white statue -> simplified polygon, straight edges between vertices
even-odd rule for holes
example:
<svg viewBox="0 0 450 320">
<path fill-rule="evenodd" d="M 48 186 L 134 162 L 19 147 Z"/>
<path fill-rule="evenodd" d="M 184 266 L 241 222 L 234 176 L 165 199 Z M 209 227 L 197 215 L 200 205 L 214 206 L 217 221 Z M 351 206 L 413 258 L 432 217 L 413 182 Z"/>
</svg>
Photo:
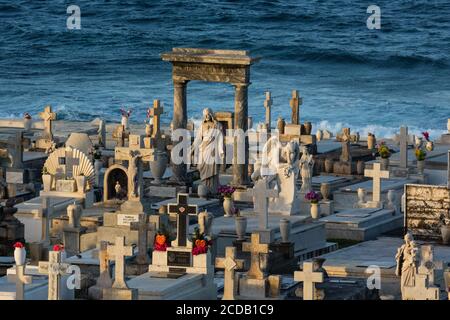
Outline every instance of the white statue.
<svg viewBox="0 0 450 320">
<path fill-rule="evenodd" d="M 412 234 L 408 232 L 404 237 L 405 244 L 404 244 L 399 248 L 395 257 L 397 262 L 396 271 L 396 275 L 401 277 L 401 290 L 403 295 L 405 287 L 415 287 L 415 276 L 417 272 L 417 268 L 419 259 L 419 250 L 413 238 Z"/>
<path fill-rule="evenodd" d="M 203 110 L 203 119 L 192 146 L 192 153 L 198 155 L 197 169 L 199 170 L 202 183 L 207 187 L 210 194 L 216 194 L 219 184 L 219 180 L 220 164 L 224 163 L 224 139 L 222 129 L 222 125 L 215 119 L 212 111 L 208 108 Z"/>
<path fill-rule="evenodd" d="M 199 229 L 200 233 L 202 233 L 206 236 L 211 237 L 212 225 L 214 217 L 213 214 L 206 210 L 201 212 L 198 215 L 198 219 Z"/>
<path fill-rule="evenodd" d="M 312 190 L 312 177 L 314 164 L 313 155 L 310 155 L 306 146 L 302 146 L 302 157 L 301 157 L 299 162 L 300 172 L 302 179 L 302 185 L 300 191 L 302 193 L 307 193 Z"/>
<path fill-rule="evenodd" d="M 118 199 L 120 199 L 121 198 L 122 188 L 119 182 L 120 181 L 116 181 L 115 187 L 116 197 Z"/>
<path fill-rule="evenodd" d="M 135 153 L 131 151 L 130 152 L 130 157 L 128 171 L 130 182 L 131 187 L 130 194 L 135 197 L 139 197 L 139 176 L 140 162 L 142 157 L 139 153 Z"/>
</svg>

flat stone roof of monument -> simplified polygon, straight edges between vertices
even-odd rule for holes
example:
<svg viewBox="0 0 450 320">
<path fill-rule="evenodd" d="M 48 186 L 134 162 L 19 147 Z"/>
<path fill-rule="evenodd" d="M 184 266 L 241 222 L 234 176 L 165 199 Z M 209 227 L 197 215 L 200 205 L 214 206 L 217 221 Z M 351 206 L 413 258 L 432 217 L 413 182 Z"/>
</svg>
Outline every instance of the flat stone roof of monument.
<svg viewBox="0 0 450 320">
<path fill-rule="evenodd" d="M 161 54 L 162 61 L 179 62 L 194 63 L 217 64 L 244 65 L 249 65 L 260 60 L 260 57 L 251 57 L 249 51 L 241 50 L 223 50 L 207 49 L 185 48 L 173 48 L 172 52 L 168 52 Z"/>
</svg>

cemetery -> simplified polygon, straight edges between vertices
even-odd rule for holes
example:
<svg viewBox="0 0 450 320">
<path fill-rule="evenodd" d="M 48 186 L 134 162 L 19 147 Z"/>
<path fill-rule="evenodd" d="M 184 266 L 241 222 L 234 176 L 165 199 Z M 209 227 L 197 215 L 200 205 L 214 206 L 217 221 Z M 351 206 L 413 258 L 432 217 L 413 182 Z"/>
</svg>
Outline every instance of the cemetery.
<svg viewBox="0 0 450 320">
<path fill-rule="evenodd" d="M 154 99 L 139 123 L 129 121 L 131 110 L 116 110 L 117 122 L 80 122 L 58 119 L 58 113 L 50 106 L 43 106 L 38 118 L 0 119 L 0 300 L 448 300 L 450 294 L 450 130 L 433 142 L 425 131 L 420 137 L 410 134 L 407 126 L 399 126 L 396 136 L 381 139 L 372 134 L 365 136 L 348 128 L 336 131 L 315 128 L 302 114 L 302 103 L 308 96 L 295 88 L 288 88 L 283 102 L 267 91 L 260 107 L 266 120 L 253 125 L 248 106 L 248 91 L 252 89 L 250 74 L 261 59 L 247 51 L 174 48 L 161 54 L 162 63 L 170 64 L 172 72 L 173 102 Z M 234 109 L 206 106 L 201 115 L 189 113 L 187 86 L 192 81 L 223 83 L 233 87 Z M 276 104 L 289 108 L 291 117 L 286 120 L 271 111 Z M 202 118 L 192 123 L 192 117 Z"/>
</svg>

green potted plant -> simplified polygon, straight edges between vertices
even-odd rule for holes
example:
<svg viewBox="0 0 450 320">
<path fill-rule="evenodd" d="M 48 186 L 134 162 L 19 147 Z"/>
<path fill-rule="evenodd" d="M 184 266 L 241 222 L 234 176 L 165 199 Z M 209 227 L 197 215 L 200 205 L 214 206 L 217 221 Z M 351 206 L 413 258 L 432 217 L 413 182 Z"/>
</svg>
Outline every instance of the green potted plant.
<svg viewBox="0 0 450 320">
<path fill-rule="evenodd" d="M 381 165 L 383 170 L 388 170 L 389 164 L 389 159 L 391 155 L 390 149 L 388 147 L 384 141 L 382 141 L 375 147 L 377 147 L 377 151 L 379 155 L 381 158 Z"/>
</svg>

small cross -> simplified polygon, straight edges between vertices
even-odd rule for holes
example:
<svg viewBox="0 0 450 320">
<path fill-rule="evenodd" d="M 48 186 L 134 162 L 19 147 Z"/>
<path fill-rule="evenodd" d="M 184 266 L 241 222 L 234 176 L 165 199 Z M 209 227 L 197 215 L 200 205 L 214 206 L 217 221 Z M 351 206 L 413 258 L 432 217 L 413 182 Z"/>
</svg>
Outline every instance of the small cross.
<svg viewBox="0 0 450 320">
<path fill-rule="evenodd" d="M 125 279 L 125 257 L 133 255 L 133 246 L 125 246 L 125 237 L 116 237 L 115 245 L 108 245 L 107 250 L 108 255 L 112 257 L 113 255 L 115 262 L 115 277 L 114 282 L 112 287 L 119 289 L 128 289 Z"/>
<path fill-rule="evenodd" d="M 160 103 L 160 100 L 156 99 L 153 103 L 153 108 L 148 109 L 148 115 L 149 117 L 153 117 L 153 128 L 152 137 L 155 137 L 160 135 L 160 117 L 163 113 L 164 110 Z"/>
<path fill-rule="evenodd" d="M 239 270 L 244 268 L 244 264 L 245 260 L 241 259 L 236 259 L 236 247 L 226 247 L 225 258 L 216 258 L 215 263 L 215 267 L 224 269 L 224 292 L 222 300 L 234 300 L 237 293 L 235 273 L 235 270 Z"/>
<path fill-rule="evenodd" d="M 67 269 L 71 266 L 68 264 L 62 262 L 62 251 L 49 251 L 49 262 L 39 262 L 39 267 L 38 272 L 41 273 L 48 274 L 48 300 L 61 300 L 61 276 L 67 273 Z"/>
<path fill-rule="evenodd" d="M 111 287 L 113 282 L 111 278 L 110 271 L 110 260 L 107 249 L 108 245 L 108 241 L 100 241 L 99 256 L 99 268 L 100 274 L 98 279 L 97 280 L 97 286 L 104 288 L 109 288 Z"/>
<path fill-rule="evenodd" d="M 290 105 L 292 112 L 292 124 L 300 124 L 299 109 L 299 108 L 302 103 L 302 98 L 299 97 L 299 94 L 297 90 L 293 90 L 292 93 L 292 97 L 290 101 Z"/>
<path fill-rule="evenodd" d="M 137 260 L 138 264 L 149 264 L 149 257 L 147 253 L 148 245 L 148 231 L 155 230 L 156 226 L 148 223 L 148 216 L 145 214 L 139 214 L 138 222 L 131 222 L 130 226 L 132 230 L 138 231 L 138 251 Z"/>
<path fill-rule="evenodd" d="M 45 106 L 44 111 L 39 113 L 39 117 L 44 121 L 44 137 L 48 139 L 53 139 L 52 128 L 52 121 L 57 119 L 57 114 L 53 112 L 51 106 Z"/>
<path fill-rule="evenodd" d="M 303 271 L 294 271 L 294 280 L 296 281 L 303 282 L 303 300 L 315 300 L 315 283 L 322 283 L 324 280 L 324 276 L 322 272 L 314 272 L 313 265 L 314 267 L 314 262 L 303 262 Z"/>
<path fill-rule="evenodd" d="M 400 131 L 400 168 L 406 169 L 408 166 L 408 127 L 401 126 Z"/>
<path fill-rule="evenodd" d="M 26 266 L 24 265 L 16 265 L 16 300 L 24 300 L 24 290 L 25 284 L 31 284 L 32 282 L 32 277 L 30 276 L 26 276 L 25 274 L 25 270 Z"/>
<path fill-rule="evenodd" d="M 264 106 L 266 111 L 265 114 L 265 120 L 268 130 L 270 129 L 271 123 L 271 109 L 273 102 L 272 98 L 271 97 L 271 93 L 272 92 L 269 91 L 265 92 L 265 97 Z"/>
<path fill-rule="evenodd" d="M 373 188 L 372 192 L 373 196 L 373 202 L 375 202 L 379 203 L 381 200 L 381 179 L 383 178 L 388 179 L 390 176 L 389 171 L 382 171 L 381 168 L 381 164 L 379 162 L 373 163 L 373 170 L 365 169 L 364 172 L 365 177 L 372 177 L 373 179 Z"/>
<path fill-rule="evenodd" d="M 172 242 L 172 246 L 177 247 L 192 247 L 192 243 L 188 239 L 188 227 L 189 223 L 188 219 L 189 215 L 197 215 L 198 209 L 198 205 L 188 205 L 188 194 L 179 193 L 177 196 L 177 204 L 168 204 L 168 213 L 173 216 L 176 215 L 177 219 L 177 238 Z"/>
<path fill-rule="evenodd" d="M 268 181 L 264 178 L 257 180 L 253 189 L 254 208 L 259 217 L 259 226 L 260 230 L 268 230 L 268 198 L 274 198 L 278 197 L 278 193 L 276 190 L 268 189 L 267 182 Z"/>
<path fill-rule="evenodd" d="M 251 241 L 249 244 L 248 242 L 242 243 L 242 252 L 250 252 L 251 256 L 251 263 L 250 268 L 247 274 L 249 278 L 260 279 L 264 279 L 265 274 L 260 267 L 260 254 L 269 254 L 269 244 L 262 244 L 260 240 L 260 233 L 252 233 L 251 237 Z"/>
</svg>

